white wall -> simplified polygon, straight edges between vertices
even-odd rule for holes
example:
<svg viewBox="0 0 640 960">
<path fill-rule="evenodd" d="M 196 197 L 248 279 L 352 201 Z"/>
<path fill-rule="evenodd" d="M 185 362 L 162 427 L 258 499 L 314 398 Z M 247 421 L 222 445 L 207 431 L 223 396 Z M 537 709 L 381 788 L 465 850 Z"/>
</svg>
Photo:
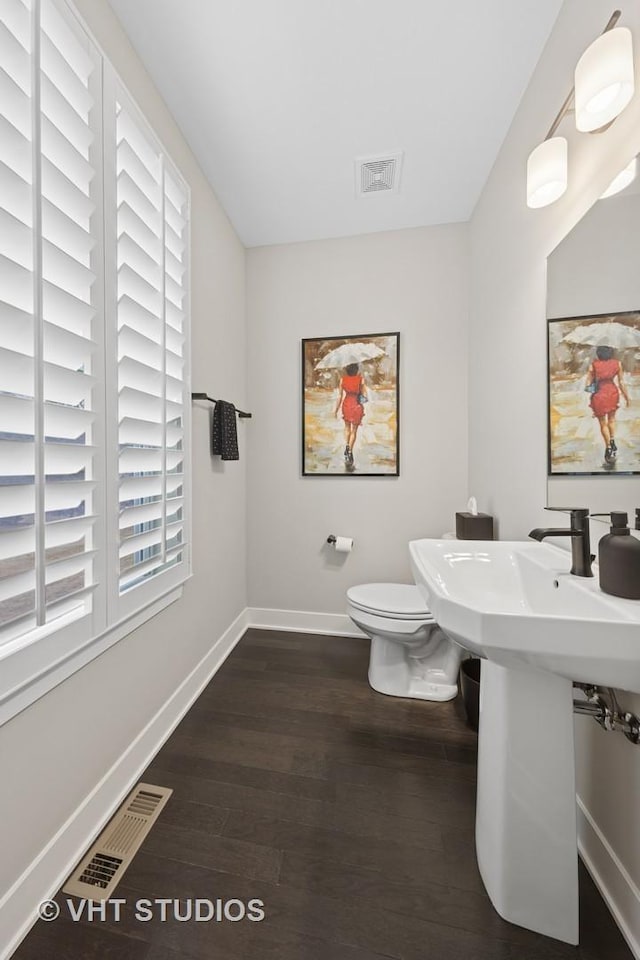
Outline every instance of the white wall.
<svg viewBox="0 0 640 960">
<path fill-rule="evenodd" d="M 545 258 L 607 186 L 617 171 L 640 149 L 640 96 L 606 133 L 596 136 L 578 135 L 568 119 L 560 129 L 570 138 L 569 190 L 554 206 L 533 212 L 525 204 L 525 170 L 528 153 L 542 139 L 573 82 L 573 68 L 583 50 L 601 32 L 612 10 L 606 0 L 567 0 L 515 118 L 471 222 L 470 351 L 470 486 L 499 518 L 501 538 L 524 538 L 532 527 L 548 525 L 549 515 L 544 513 L 546 472 L 546 391 Z M 599 841 L 596 830 L 582 823 L 582 843 L 587 845 L 604 884 L 615 899 L 629 934 L 635 937 L 640 951 L 640 904 L 625 876 L 640 888 L 640 831 L 636 828 L 640 777 L 640 751 L 618 735 L 605 735 L 591 720 L 578 718 L 578 794 L 614 855 Z M 622 4 L 622 23 L 633 27 L 637 69 L 640 73 L 640 8 L 630 0 Z M 623 693 L 621 701 L 631 709 L 640 710 L 640 698 Z M 595 535 L 605 531 L 599 524 Z"/>
<path fill-rule="evenodd" d="M 246 606 L 245 488 L 246 440 L 241 439 L 241 462 L 214 466 L 208 453 L 208 409 L 195 404 L 193 419 L 194 480 L 194 512 L 193 579 L 186 584 L 182 599 L 0 728 L 0 765 L 4 788 L 0 791 L 1 854 L 0 859 L 0 955 L 24 917 L 20 912 L 20 896 L 8 897 L 9 890 L 173 692 Z M 77 6 L 182 171 L 192 190 L 192 237 L 193 385 L 198 389 L 232 399 L 241 407 L 245 402 L 244 251 L 221 208 L 105 0 L 78 0 Z"/>
<path fill-rule="evenodd" d="M 251 249 L 247 255 L 249 397 L 256 416 L 249 468 L 249 587 L 251 607 L 343 614 L 345 589 L 354 583 L 380 580 L 411 581 L 406 544 L 410 538 L 438 535 L 452 526 L 455 509 L 464 509 L 467 492 L 467 397 L 466 393 L 467 287 L 467 227 L 459 225 L 392 232 L 342 239 Z M 301 477 L 300 340 L 308 337 L 395 331 L 401 331 L 400 478 Z M 354 537 L 355 550 L 340 561 L 324 543 L 329 533 Z"/>
</svg>

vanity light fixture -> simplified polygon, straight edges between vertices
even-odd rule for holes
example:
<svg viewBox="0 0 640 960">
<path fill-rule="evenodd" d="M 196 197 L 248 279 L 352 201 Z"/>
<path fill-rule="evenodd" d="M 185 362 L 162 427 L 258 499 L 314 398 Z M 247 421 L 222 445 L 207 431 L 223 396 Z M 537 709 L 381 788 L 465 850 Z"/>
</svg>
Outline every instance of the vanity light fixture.
<svg viewBox="0 0 640 960">
<path fill-rule="evenodd" d="M 634 70 L 631 32 L 626 28 L 615 28 L 621 14 L 621 10 L 615 10 L 600 37 L 590 45 L 578 62 L 575 73 L 575 88 L 571 90 L 554 120 L 544 140 L 529 155 L 527 166 L 527 204 L 531 209 L 549 205 L 561 197 L 567 188 L 568 176 L 568 146 L 566 138 L 555 134 L 566 115 L 575 109 L 577 129 L 596 133 L 607 128 L 630 101 L 634 92 Z"/>
<path fill-rule="evenodd" d="M 568 147 L 567 140 L 563 137 L 554 136 L 545 140 L 534 149 L 528 158 L 527 167 L 527 205 L 531 208 L 538 208 L 546 206 L 554 202 L 566 191 L 568 175 Z"/>
<path fill-rule="evenodd" d="M 575 116 L 577 129 L 582 132 L 594 132 L 603 128 L 615 119 L 629 103 L 634 93 L 634 68 L 632 34 L 626 26 L 607 30 L 588 47 L 579 60 L 575 70 Z"/>
<path fill-rule="evenodd" d="M 637 157 L 634 157 L 630 163 L 614 178 L 608 187 L 603 193 L 599 199 L 603 199 L 611 197 L 625 189 L 635 178 L 637 174 Z"/>
</svg>

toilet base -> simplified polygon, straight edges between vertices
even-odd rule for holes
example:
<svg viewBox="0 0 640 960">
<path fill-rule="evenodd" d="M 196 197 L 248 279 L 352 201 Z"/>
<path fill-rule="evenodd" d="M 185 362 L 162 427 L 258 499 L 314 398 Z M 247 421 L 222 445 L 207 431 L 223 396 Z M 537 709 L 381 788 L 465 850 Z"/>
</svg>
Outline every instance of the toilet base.
<svg viewBox="0 0 640 960">
<path fill-rule="evenodd" d="M 461 650 L 453 645 L 435 626 L 441 637 L 435 649 L 430 645 L 430 654 L 425 658 L 412 657 L 401 643 L 381 637 L 372 636 L 368 676 L 370 686 L 378 692 L 390 696 L 436 701 L 446 701 L 454 699 L 458 693 L 457 676 L 462 654 Z"/>
</svg>

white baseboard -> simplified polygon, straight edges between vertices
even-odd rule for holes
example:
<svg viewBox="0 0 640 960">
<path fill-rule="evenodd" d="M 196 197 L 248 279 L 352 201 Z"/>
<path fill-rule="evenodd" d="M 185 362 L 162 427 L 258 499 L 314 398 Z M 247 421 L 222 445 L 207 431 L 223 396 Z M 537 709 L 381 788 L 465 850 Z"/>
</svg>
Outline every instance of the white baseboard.
<svg viewBox="0 0 640 960">
<path fill-rule="evenodd" d="M 91 844 L 137 781 L 144 770 L 245 632 L 249 619 L 246 608 L 230 626 L 141 731 L 45 847 L 31 863 L 0 901 L 0 960 L 7 960 L 16 949 L 35 921 L 37 905 L 55 894 L 83 853 Z"/>
<path fill-rule="evenodd" d="M 346 636 L 351 637 L 362 637 L 366 635 L 345 615 L 309 612 L 305 611 L 250 607 L 248 611 L 249 620 L 248 625 L 255 628 L 293 632 L 303 632 L 316 634 Z"/>
<path fill-rule="evenodd" d="M 578 844 L 581 857 L 636 959 L 640 960 L 640 890 L 606 839 L 579 796 L 577 800 L 578 814 Z"/>
</svg>

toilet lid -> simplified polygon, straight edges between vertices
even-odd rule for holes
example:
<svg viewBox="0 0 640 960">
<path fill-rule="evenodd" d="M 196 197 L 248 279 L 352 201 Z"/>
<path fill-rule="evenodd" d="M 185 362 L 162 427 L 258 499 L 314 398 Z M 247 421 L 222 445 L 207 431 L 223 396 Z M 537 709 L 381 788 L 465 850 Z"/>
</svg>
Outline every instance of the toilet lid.
<svg viewBox="0 0 640 960">
<path fill-rule="evenodd" d="M 359 609 L 382 615 L 390 615 L 405 619 L 433 619 L 431 613 L 425 603 L 417 586 L 408 584 L 388 583 L 371 583 L 351 587 L 347 592 L 348 601 Z"/>
</svg>

